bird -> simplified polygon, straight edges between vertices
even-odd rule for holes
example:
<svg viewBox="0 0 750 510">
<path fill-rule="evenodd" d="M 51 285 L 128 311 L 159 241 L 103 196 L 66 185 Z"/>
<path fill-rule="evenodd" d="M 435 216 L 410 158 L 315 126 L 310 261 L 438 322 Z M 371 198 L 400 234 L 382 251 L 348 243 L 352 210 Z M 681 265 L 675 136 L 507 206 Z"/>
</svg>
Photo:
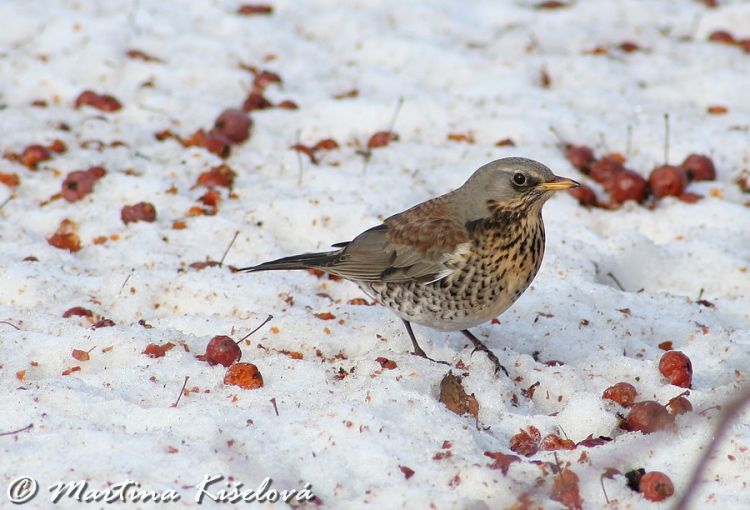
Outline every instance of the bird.
<svg viewBox="0 0 750 510">
<path fill-rule="evenodd" d="M 501 370 L 508 373 L 494 353 L 469 330 L 498 316 L 507 310 L 529 286 L 540 268 L 545 248 L 545 235 L 542 213 L 543 204 L 557 191 L 578 187 L 579 183 L 571 179 L 557 176 L 545 165 L 534 160 L 518 157 L 508 157 L 489 162 L 476 170 L 459 188 L 421 203 L 387 218 L 380 224 L 366 230 L 350 241 L 334 244 L 331 251 L 299 254 L 239 269 L 244 272 L 280 270 L 316 270 L 335 275 L 354 282 L 368 295 L 392 311 L 402 320 L 413 346 L 412 354 L 430 359 L 417 341 L 411 323 L 442 331 L 460 331 L 474 345 L 474 352 L 483 351 L 494 365 L 496 374 Z"/>
</svg>

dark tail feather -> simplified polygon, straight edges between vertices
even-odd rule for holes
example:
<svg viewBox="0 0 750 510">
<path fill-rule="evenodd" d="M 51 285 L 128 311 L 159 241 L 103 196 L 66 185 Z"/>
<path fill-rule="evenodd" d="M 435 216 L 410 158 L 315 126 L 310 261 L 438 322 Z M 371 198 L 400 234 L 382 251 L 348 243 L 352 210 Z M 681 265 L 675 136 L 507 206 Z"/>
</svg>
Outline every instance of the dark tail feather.
<svg viewBox="0 0 750 510">
<path fill-rule="evenodd" d="M 254 272 L 276 270 L 298 270 L 314 268 L 323 270 L 333 262 L 341 251 L 334 251 L 328 252 L 310 253 L 291 256 L 263 263 L 258 265 L 239 269 L 238 271 L 245 272 Z"/>
</svg>

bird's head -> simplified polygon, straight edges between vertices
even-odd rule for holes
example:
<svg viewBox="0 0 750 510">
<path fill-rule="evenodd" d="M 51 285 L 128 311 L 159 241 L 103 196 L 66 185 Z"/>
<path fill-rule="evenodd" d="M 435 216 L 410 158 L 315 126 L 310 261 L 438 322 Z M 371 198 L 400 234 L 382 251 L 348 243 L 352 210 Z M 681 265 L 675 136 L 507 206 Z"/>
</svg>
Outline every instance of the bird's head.
<svg viewBox="0 0 750 510">
<path fill-rule="evenodd" d="M 490 201 L 504 207 L 524 207 L 540 206 L 556 191 L 578 187 L 579 183 L 570 179 L 556 176 L 548 167 L 531 159 L 512 157 L 493 161 L 479 168 L 460 189 L 467 191 L 472 200 L 484 205 Z"/>
</svg>

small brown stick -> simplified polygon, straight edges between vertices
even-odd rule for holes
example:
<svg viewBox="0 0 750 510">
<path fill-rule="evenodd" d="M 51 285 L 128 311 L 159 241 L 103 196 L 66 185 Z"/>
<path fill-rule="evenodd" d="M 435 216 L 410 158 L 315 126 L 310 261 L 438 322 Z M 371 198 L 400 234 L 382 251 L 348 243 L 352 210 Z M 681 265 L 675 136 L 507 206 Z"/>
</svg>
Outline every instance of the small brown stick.
<svg viewBox="0 0 750 510">
<path fill-rule="evenodd" d="M 250 337 L 253 334 L 259 330 L 266 324 L 273 319 L 273 317 L 270 313 L 263 322 L 249 333 L 242 338 L 236 342 L 238 344 L 243 341 Z"/>
<path fill-rule="evenodd" d="M 732 423 L 740 412 L 750 401 L 750 388 L 744 390 L 741 396 L 724 406 L 724 410 L 720 417 L 715 429 L 713 437 L 707 448 L 701 456 L 693 470 L 691 478 L 685 485 L 686 489 L 681 497 L 673 507 L 672 510 L 687 510 L 688 506 L 691 501 L 692 496 L 697 488 L 701 477 L 722 440 L 729 430 Z"/>
<path fill-rule="evenodd" d="M 275 397 L 271 398 L 270 401 L 274 408 L 276 416 L 278 417 L 279 415 L 278 409 Z"/>
<path fill-rule="evenodd" d="M 176 408 L 178 405 L 185 390 L 187 383 L 189 379 L 189 376 L 185 376 L 183 384 L 179 394 L 176 400 L 170 407 Z"/>
<path fill-rule="evenodd" d="M 21 329 L 17 326 L 8 321 L 0 321 L 0 324 L 5 324 L 10 326 L 16 329 L 16 330 L 20 330 Z"/>
<path fill-rule="evenodd" d="M 14 197 L 15 199 L 15 195 L 11 194 L 8 198 L 1 203 L 0 204 L 0 210 L 4 208 Z"/>
<path fill-rule="evenodd" d="M 619 281 L 614 275 L 612 272 L 608 272 L 607 275 L 608 276 L 612 279 L 619 289 L 624 292 L 626 291 L 625 289 Z"/>
<path fill-rule="evenodd" d="M 127 284 L 128 282 L 135 270 L 136 269 L 132 268 L 122 284 L 111 304 L 109 308 L 111 309 L 119 298 L 124 288 Z"/>
<path fill-rule="evenodd" d="M 5 432 L 0 432 L 0 436 L 5 436 L 14 435 L 18 433 L 25 432 L 30 430 L 33 429 L 34 425 L 35 424 L 31 423 L 30 424 L 26 426 L 16 430 Z"/>
<path fill-rule="evenodd" d="M 240 232 L 241 231 L 237 230 L 229 244 L 225 250 L 219 262 L 219 267 L 223 266 L 225 259 L 236 240 Z"/>
</svg>

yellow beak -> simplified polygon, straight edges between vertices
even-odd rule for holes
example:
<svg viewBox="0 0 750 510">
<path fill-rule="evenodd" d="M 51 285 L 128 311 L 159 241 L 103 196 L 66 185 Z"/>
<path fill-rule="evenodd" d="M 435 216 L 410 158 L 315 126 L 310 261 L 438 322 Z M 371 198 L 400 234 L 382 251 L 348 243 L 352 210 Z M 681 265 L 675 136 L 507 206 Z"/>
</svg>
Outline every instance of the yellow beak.
<svg viewBox="0 0 750 510">
<path fill-rule="evenodd" d="M 564 190 L 572 188 L 579 187 L 580 185 L 579 183 L 569 178 L 557 177 L 554 181 L 541 183 L 536 187 L 545 191 L 553 191 Z"/>
</svg>

